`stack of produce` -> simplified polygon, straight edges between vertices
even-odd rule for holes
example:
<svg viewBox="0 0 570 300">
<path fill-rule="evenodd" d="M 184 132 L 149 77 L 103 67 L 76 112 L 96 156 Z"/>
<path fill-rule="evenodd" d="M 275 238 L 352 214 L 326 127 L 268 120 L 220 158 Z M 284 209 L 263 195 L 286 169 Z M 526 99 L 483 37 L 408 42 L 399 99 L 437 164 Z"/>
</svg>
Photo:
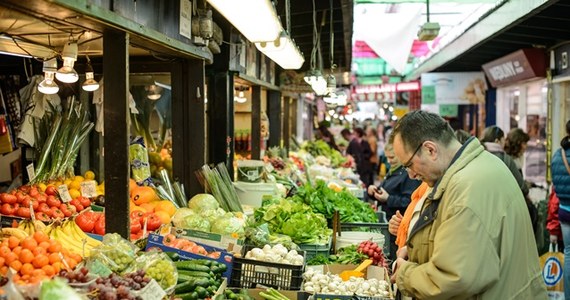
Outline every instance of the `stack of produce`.
<svg viewBox="0 0 570 300">
<path fill-rule="evenodd" d="M 344 165 L 348 161 L 340 152 L 333 149 L 325 142 L 321 140 L 315 141 L 307 141 L 302 144 L 302 150 L 306 151 L 314 157 L 322 157 L 330 161 L 330 165 L 333 167 L 340 167 Z"/>
<path fill-rule="evenodd" d="M 359 296 L 378 297 L 391 298 L 390 283 L 384 280 L 379 280 L 374 278 L 366 280 L 362 278 L 352 277 L 347 281 L 343 281 L 340 276 L 331 274 L 324 274 L 320 271 L 309 268 L 303 275 L 304 281 L 303 288 L 306 292 L 333 295 L 346 295 L 350 296 L 354 295 Z"/>
<path fill-rule="evenodd" d="M 352 245 L 339 249 L 336 254 L 332 255 L 317 255 L 308 261 L 307 260 L 307 265 L 326 265 L 335 263 L 336 264 L 344 264 L 342 265 L 350 264 L 357 265 L 363 262 L 364 260 L 369 258 L 368 254 L 363 254 L 360 248 L 355 245 Z"/>
<path fill-rule="evenodd" d="M 222 282 L 222 274 L 227 270 L 225 265 L 211 260 L 199 259 L 200 260 L 179 261 L 175 263 L 178 273 L 178 283 L 175 287 L 175 291 L 176 297 L 183 300 L 194 299 L 205 299 L 213 296 L 216 292 Z"/>
<path fill-rule="evenodd" d="M 163 239 L 163 244 L 166 246 L 182 250 L 188 252 L 209 257 L 215 259 L 220 258 L 221 254 L 219 251 L 215 251 L 209 252 L 203 247 L 187 239 L 183 238 L 178 238 L 171 234 L 167 234 Z"/>
<path fill-rule="evenodd" d="M 339 212 L 341 222 L 346 223 L 376 223 L 378 219 L 373 209 L 366 203 L 360 200 L 346 190 L 335 191 L 328 187 L 326 183 L 321 180 L 317 180 L 314 186 L 308 183 L 298 189 L 296 194 L 292 197 L 293 201 L 309 205 L 315 213 L 323 214 L 328 219 L 332 219 L 335 210 Z"/>
<path fill-rule="evenodd" d="M 64 221 L 57 221 L 52 223 L 46 227 L 45 232 L 50 238 L 61 242 L 62 246 L 71 252 L 86 257 L 90 256 L 93 248 L 100 246 L 101 242 L 92 238 L 85 234 L 72 218 Z"/>
</svg>

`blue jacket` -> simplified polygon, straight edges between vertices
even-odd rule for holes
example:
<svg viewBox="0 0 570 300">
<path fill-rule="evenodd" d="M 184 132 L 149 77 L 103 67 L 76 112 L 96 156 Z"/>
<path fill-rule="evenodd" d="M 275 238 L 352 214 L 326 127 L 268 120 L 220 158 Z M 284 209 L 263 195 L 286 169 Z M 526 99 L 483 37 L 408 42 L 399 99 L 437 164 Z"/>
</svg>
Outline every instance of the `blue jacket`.
<svg viewBox="0 0 570 300">
<path fill-rule="evenodd" d="M 557 196 L 560 200 L 560 205 L 570 207 L 570 175 L 567 170 L 561 156 L 561 150 L 563 151 L 562 147 L 554 153 L 551 164 L 552 181 L 555 187 Z M 570 151 L 565 151 L 565 154 L 569 162 L 570 160 Z"/>
<path fill-rule="evenodd" d="M 421 181 L 410 178 L 407 171 L 403 167 L 399 167 L 392 173 L 387 174 L 380 187 L 384 188 L 389 195 L 386 204 L 382 204 L 382 208 L 386 213 L 386 219 L 390 220 L 391 216 L 395 214 L 398 209 L 402 215 L 411 201 L 411 195 L 421 183 Z"/>
</svg>

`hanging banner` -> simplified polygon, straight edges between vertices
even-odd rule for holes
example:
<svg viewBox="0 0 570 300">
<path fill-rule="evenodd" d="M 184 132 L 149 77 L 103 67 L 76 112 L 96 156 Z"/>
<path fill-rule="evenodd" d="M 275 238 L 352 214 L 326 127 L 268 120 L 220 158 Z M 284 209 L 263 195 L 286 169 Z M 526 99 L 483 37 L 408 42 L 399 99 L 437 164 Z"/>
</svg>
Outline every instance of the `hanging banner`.
<svg viewBox="0 0 570 300">
<path fill-rule="evenodd" d="M 487 88 L 483 72 L 453 72 L 449 73 L 426 73 L 421 76 L 422 95 L 426 97 L 426 104 L 476 104 L 485 102 L 485 95 Z M 423 96 L 422 103 L 424 103 Z"/>
</svg>

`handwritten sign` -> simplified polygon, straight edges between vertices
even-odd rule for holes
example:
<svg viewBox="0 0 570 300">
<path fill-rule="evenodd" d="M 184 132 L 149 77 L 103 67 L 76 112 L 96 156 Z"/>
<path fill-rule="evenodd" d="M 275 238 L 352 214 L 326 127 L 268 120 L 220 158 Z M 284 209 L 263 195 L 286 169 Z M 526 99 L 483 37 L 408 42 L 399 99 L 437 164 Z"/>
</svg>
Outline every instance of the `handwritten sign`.
<svg viewBox="0 0 570 300">
<path fill-rule="evenodd" d="M 89 180 L 81 182 L 81 195 L 84 197 L 90 198 L 95 197 L 97 196 L 96 187 L 96 182 L 92 180 Z"/>
<path fill-rule="evenodd" d="M 36 177 L 35 173 L 35 169 L 33 163 L 30 163 L 26 168 L 29 180 L 31 181 Z"/>
<path fill-rule="evenodd" d="M 72 198 L 67 187 L 67 185 L 63 184 L 57 187 L 59 195 L 61 199 L 64 203 L 70 202 L 72 199 Z"/>
<path fill-rule="evenodd" d="M 139 291 L 139 297 L 140 297 L 144 300 L 152 300 L 163 299 L 166 295 L 166 293 L 156 281 L 156 280 L 152 279 L 144 288 Z"/>
</svg>

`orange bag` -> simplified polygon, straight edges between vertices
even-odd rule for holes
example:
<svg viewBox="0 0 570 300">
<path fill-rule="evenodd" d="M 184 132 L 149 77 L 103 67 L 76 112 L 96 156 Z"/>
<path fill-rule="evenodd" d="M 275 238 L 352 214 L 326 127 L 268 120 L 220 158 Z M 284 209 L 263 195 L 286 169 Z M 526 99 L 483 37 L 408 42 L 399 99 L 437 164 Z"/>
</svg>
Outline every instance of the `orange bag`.
<svg viewBox="0 0 570 300">
<path fill-rule="evenodd" d="M 540 263 L 542 270 L 543 279 L 546 285 L 548 293 L 548 299 L 555 300 L 564 300 L 563 271 L 564 258 L 563 253 L 557 251 L 559 246 L 555 245 L 553 250 L 553 244 L 550 244 L 549 248 L 549 252 L 543 254 L 540 258 Z"/>
</svg>

